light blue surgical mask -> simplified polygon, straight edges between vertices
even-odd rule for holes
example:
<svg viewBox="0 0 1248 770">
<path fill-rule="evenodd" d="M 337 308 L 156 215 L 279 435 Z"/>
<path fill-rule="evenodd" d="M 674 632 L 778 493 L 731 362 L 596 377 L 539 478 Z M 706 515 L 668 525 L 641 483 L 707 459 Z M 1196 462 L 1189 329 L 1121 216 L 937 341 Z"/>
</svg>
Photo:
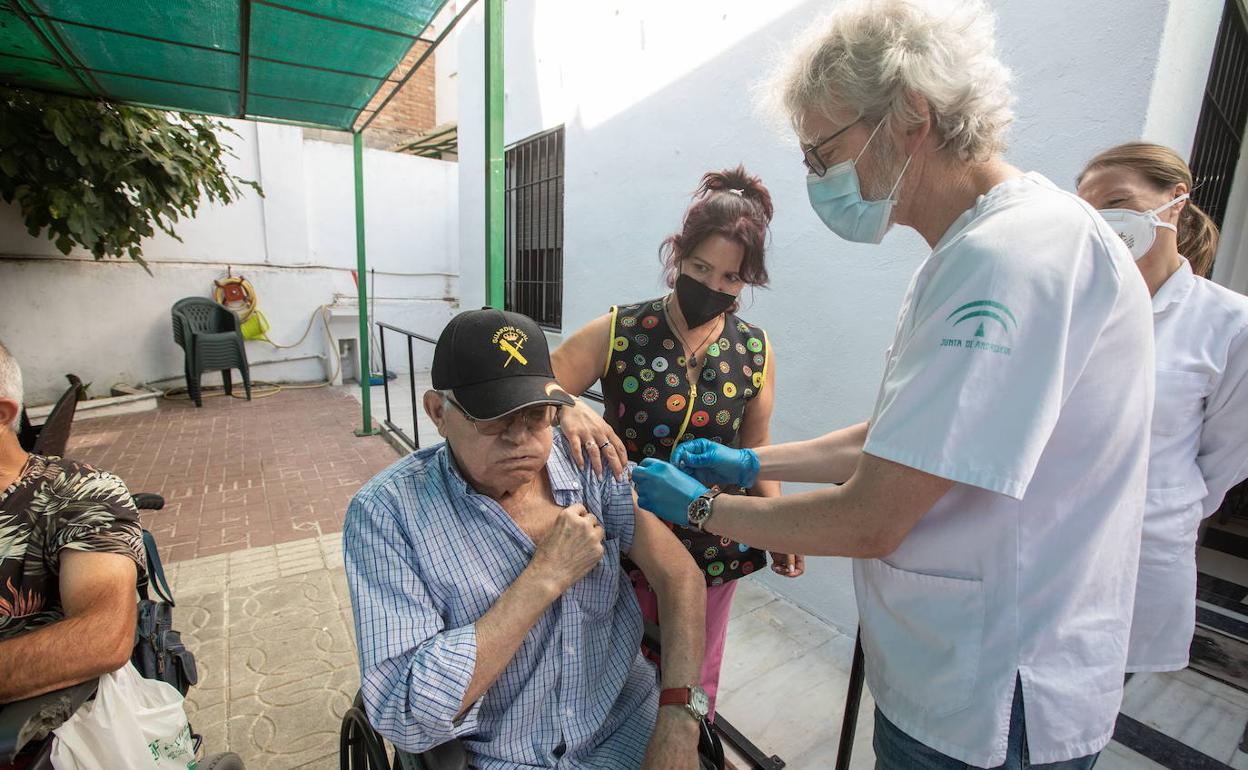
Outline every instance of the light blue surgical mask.
<svg viewBox="0 0 1248 770">
<path fill-rule="evenodd" d="M 891 214 L 896 201 L 894 197 L 912 157 L 908 157 L 887 198 L 874 201 L 864 200 L 861 194 L 859 177 L 856 170 L 856 164 L 884 123 L 880 120 L 857 157 L 831 166 L 821 177 L 810 173 L 807 178 L 809 200 L 813 209 L 827 227 L 839 236 L 853 242 L 879 244 L 891 226 Z"/>
</svg>

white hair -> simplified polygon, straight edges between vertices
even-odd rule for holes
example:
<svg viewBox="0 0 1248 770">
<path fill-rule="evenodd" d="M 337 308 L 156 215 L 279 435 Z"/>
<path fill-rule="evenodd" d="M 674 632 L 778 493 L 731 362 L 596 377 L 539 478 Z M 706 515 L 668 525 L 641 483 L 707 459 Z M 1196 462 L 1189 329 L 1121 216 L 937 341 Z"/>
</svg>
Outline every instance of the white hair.
<svg viewBox="0 0 1248 770">
<path fill-rule="evenodd" d="M 1 341 L 0 344 L 0 397 L 18 402 L 18 414 L 9 426 L 15 433 L 19 430 L 21 409 L 23 404 L 23 384 L 21 370 L 16 360 Z"/>
<path fill-rule="evenodd" d="M 1005 150 L 1007 128 L 1013 119 L 1010 74 L 995 52 L 995 15 L 982 0 L 851 0 L 838 5 L 822 22 L 814 26 L 780 68 L 770 92 L 779 98 L 781 108 L 804 142 L 816 139 L 802 131 L 801 114 L 807 111 L 832 119 L 848 112 L 871 124 L 890 117 L 904 129 L 924 120 L 907 97 L 914 93 L 926 99 L 940 145 L 965 160 L 983 160 Z"/>
</svg>

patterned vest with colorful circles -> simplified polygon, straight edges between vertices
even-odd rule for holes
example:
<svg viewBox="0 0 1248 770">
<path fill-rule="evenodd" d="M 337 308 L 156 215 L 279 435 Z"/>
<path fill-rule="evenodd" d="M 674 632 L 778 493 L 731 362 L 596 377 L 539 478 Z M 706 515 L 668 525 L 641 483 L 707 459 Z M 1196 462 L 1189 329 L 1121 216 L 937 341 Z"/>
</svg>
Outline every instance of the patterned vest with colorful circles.
<svg viewBox="0 0 1248 770">
<path fill-rule="evenodd" d="M 639 462 L 647 457 L 668 460 L 676 443 L 700 437 L 735 447 L 747 404 L 755 397 L 765 382 L 768 348 L 764 331 L 728 313 L 720 338 L 709 346 L 699 378 L 690 382 L 682 346 L 668 322 L 663 298 L 637 304 L 612 308 L 611 349 L 602 379 L 606 420 L 625 443 L 631 461 Z M 729 539 L 683 527 L 673 528 L 704 573 L 710 587 L 747 575 L 766 566 L 766 553 Z"/>
</svg>

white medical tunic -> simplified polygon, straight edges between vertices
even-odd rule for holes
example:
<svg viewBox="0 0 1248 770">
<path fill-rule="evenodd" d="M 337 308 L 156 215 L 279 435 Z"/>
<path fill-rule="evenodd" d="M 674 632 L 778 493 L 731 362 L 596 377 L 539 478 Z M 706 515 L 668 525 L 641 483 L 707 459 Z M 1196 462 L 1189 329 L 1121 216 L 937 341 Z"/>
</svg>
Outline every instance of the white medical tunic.
<svg viewBox="0 0 1248 770">
<path fill-rule="evenodd" d="M 1217 510 L 1228 490 L 1248 476 L 1248 298 L 1194 274 L 1185 259 L 1179 268 L 1158 290 L 1153 299 L 1157 377 L 1142 544 L 1128 662 L 1128 671 L 1164 671 L 1185 668 L 1195 623 L 1196 537 L 1201 520 Z"/>
<path fill-rule="evenodd" d="M 917 741 L 969 764 L 991 768 L 1005 761 L 1014 683 L 1021 678 L 1031 761 L 1044 764 L 1092 754 L 1109 742 L 1120 705 L 1140 544 L 1154 384 L 1153 334 L 1149 292 L 1123 243 L 1089 205 L 1034 173 L 995 186 L 955 221 L 914 276 L 902 307 L 864 452 L 957 482 L 886 559 L 855 560 L 854 571 L 868 684 L 884 716 Z"/>
</svg>

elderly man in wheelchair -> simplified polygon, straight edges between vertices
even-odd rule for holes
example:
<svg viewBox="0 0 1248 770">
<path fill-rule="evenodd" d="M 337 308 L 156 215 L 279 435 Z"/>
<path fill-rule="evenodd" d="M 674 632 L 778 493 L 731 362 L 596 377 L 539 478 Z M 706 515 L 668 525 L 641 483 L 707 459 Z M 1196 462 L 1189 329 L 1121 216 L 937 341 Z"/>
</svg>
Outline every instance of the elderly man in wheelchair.
<svg viewBox="0 0 1248 770">
<path fill-rule="evenodd" d="M 433 389 L 424 395 L 424 407 L 446 442 L 405 457 L 365 485 L 350 504 L 344 534 L 346 567 L 353 603 L 362 675 L 362 707 L 372 725 L 400 750 L 398 767 L 427 767 L 441 744 L 459 753 L 458 765 L 480 768 L 552 768 L 608 770 L 699 768 L 698 745 L 708 702 L 696 685 L 703 647 L 704 582 L 686 550 L 657 518 L 636 508 L 629 482 L 578 470 L 557 427 L 558 408 L 574 402 L 554 382 L 544 335 L 535 322 L 517 314 L 485 310 L 461 313 L 444 329 L 434 354 Z M 618 562 L 625 553 L 643 569 L 659 596 L 663 657 L 661 677 L 640 652 L 642 620 L 635 596 Z M 423 765 L 409 753 L 425 752 Z"/>
<path fill-rule="evenodd" d="M 147 561 L 137 507 L 158 508 L 164 505 L 159 495 L 131 495 L 121 478 L 70 459 L 26 452 L 17 436 L 23 391 L 20 367 L 0 342 L 0 768 L 50 769 L 51 742 L 46 735 L 94 695 L 99 677 L 124 667 L 135 651 L 138 622 L 136 587 L 146 583 Z M 228 770 L 243 767 L 234 754 L 207 757 L 201 769 Z"/>
<path fill-rule="evenodd" d="M 0 343 L 0 704 L 23 700 L 79 684 L 120 668 L 130 659 L 135 639 L 136 618 L 135 585 L 144 568 L 144 553 L 137 512 L 125 485 L 115 476 L 66 459 L 29 454 L 20 445 L 17 434 L 22 402 L 21 368 L 5 347 Z"/>
</svg>

